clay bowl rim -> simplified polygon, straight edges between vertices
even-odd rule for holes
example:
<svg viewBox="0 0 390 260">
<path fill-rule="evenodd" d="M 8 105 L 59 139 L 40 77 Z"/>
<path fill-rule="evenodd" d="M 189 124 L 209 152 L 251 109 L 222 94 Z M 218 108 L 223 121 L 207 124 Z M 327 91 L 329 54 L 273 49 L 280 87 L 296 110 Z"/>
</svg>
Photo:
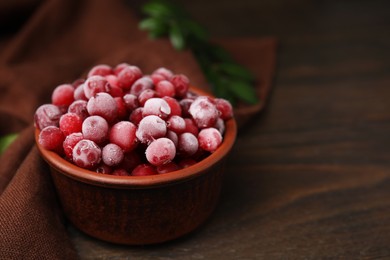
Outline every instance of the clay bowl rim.
<svg viewBox="0 0 390 260">
<path fill-rule="evenodd" d="M 122 189 L 125 188 L 145 188 L 171 184 L 187 180 L 207 173 L 207 170 L 219 162 L 229 153 L 235 142 L 237 133 L 237 127 L 235 118 L 233 117 L 225 122 L 225 131 L 222 144 L 216 151 L 197 163 L 189 167 L 168 173 L 146 176 L 119 176 L 97 173 L 77 166 L 66 160 L 56 153 L 45 149 L 39 144 L 38 140 L 40 131 L 35 128 L 35 142 L 42 157 L 49 165 L 68 177 L 86 183 L 98 186 Z M 190 89 L 202 95 L 212 96 L 210 94 L 193 87 Z"/>
</svg>

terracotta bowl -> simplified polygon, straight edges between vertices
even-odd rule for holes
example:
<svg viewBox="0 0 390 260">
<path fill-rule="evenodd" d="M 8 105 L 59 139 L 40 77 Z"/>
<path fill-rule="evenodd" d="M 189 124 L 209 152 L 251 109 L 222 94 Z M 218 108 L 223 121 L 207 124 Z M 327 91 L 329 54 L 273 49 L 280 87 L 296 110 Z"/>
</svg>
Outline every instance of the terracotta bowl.
<svg viewBox="0 0 390 260">
<path fill-rule="evenodd" d="M 201 225 L 211 214 L 217 203 L 221 188 L 225 160 L 235 141 L 237 129 L 235 119 L 230 119 L 226 124 L 226 130 L 223 143 L 214 153 L 196 164 L 184 169 L 164 174 L 149 176 L 116 176 L 97 173 L 80 168 L 67 161 L 55 153 L 44 149 L 38 143 L 39 130 L 36 130 L 35 135 L 37 146 L 44 160 L 49 164 L 53 181 L 65 214 L 74 226 L 93 237 L 115 243 L 131 245 L 140 245 L 160 243 L 180 237 L 192 231 Z"/>
</svg>

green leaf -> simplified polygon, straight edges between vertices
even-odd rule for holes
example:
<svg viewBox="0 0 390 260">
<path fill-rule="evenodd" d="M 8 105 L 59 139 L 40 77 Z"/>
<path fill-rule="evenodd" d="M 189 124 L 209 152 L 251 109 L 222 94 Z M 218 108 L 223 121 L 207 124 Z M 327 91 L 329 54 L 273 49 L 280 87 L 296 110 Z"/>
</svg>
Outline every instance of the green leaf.
<svg viewBox="0 0 390 260">
<path fill-rule="evenodd" d="M 17 138 L 18 134 L 14 133 L 12 134 L 10 134 L 0 137 L 0 154 L 4 152 L 9 145 Z"/>
<path fill-rule="evenodd" d="M 183 24 L 183 27 L 187 29 L 189 36 L 191 36 L 192 40 L 201 41 L 206 41 L 208 37 L 208 35 L 205 29 L 198 24 L 190 20 L 186 20 Z"/>
<path fill-rule="evenodd" d="M 153 1 L 143 5 L 142 10 L 144 13 L 153 17 L 168 17 L 172 15 L 172 9 L 168 3 L 164 1 Z"/>
<path fill-rule="evenodd" d="M 258 99 L 254 88 L 253 85 L 247 82 L 243 81 L 227 81 L 226 83 L 226 87 L 240 99 L 245 102 L 249 104 L 254 104 L 258 102 Z"/>
<path fill-rule="evenodd" d="M 158 19 L 154 18 L 148 18 L 143 20 L 139 23 L 139 27 L 142 31 L 143 30 L 149 31 L 149 35 L 153 38 L 156 38 L 164 35 L 168 33 L 168 26 L 162 21 Z"/>
<path fill-rule="evenodd" d="M 244 80 L 250 81 L 254 81 L 255 78 L 251 72 L 242 66 L 238 64 L 234 63 L 219 63 L 218 66 L 219 70 L 228 75 L 234 77 L 240 78 Z"/>
<path fill-rule="evenodd" d="M 170 40 L 174 48 L 178 50 L 183 50 L 185 47 L 185 37 L 179 26 L 176 24 L 172 24 L 169 32 Z"/>
</svg>

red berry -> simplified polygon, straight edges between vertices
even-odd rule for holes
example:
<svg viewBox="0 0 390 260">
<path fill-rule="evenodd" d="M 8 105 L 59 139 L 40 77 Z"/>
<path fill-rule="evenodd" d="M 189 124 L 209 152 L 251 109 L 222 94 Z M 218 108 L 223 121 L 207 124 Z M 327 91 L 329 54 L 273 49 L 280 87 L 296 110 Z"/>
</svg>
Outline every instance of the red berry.
<svg viewBox="0 0 390 260">
<path fill-rule="evenodd" d="M 98 93 L 102 92 L 106 92 L 106 93 L 110 91 L 110 86 L 108 82 L 104 77 L 97 75 L 96 75 L 88 78 L 84 84 L 84 93 L 87 99 L 89 99 L 94 96 Z"/>
<path fill-rule="evenodd" d="M 186 76 L 182 74 L 178 74 L 180 75 L 175 75 L 171 78 L 170 82 L 171 81 L 175 88 L 175 92 L 177 97 L 184 97 L 186 94 L 189 88 L 189 84 L 190 82 L 187 76 Z"/>
<path fill-rule="evenodd" d="M 126 107 L 129 111 L 132 111 L 138 107 L 139 107 L 138 97 L 132 94 L 126 94 L 123 96 L 123 100 Z"/>
<path fill-rule="evenodd" d="M 67 136 L 73 133 L 80 132 L 81 132 L 82 126 L 83 121 L 81 117 L 74 113 L 67 113 L 63 115 L 62 115 L 59 122 L 59 127 L 65 136 Z"/>
<path fill-rule="evenodd" d="M 64 141 L 63 143 L 63 147 L 65 155 L 68 159 L 72 159 L 73 157 L 73 150 L 75 145 L 84 138 L 81 132 L 77 132 L 79 133 L 73 133 L 67 136 Z"/>
<path fill-rule="evenodd" d="M 230 102 L 224 99 L 220 98 L 215 98 L 214 101 L 216 107 L 220 113 L 220 117 L 224 120 L 227 120 L 233 117 L 233 108 Z"/>
<path fill-rule="evenodd" d="M 171 109 L 171 114 L 169 115 L 173 115 L 182 116 L 182 109 L 180 104 L 175 98 L 166 96 L 161 99 L 165 100 L 167 102 Z"/>
<path fill-rule="evenodd" d="M 222 142 L 222 137 L 220 133 L 217 129 L 213 128 L 205 128 L 200 131 L 198 136 L 199 146 L 204 150 L 210 152 L 214 152 L 219 147 Z"/>
<path fill-rule="evenodd" d="M 167 96 L 172 97 L 175 95 L 175 88 L 172 83 L 166 80 L 162 80 L 157 83 L 155 87 L 155 90 L 158 96 L 161 97 Z"/>
<path fill-rule="evenodd" d="M 63 142 L 65 138 L 62 132 L 58 127 L 54 126 L 48 126 L 41 130 L 41 131 L 39 135 L 38 141 L 41 146 L 48 150 L 54 151 L 58 153 L 62 153 L 63 147 Z"/>
<path fill-rule="evenodd" d="M 109 138 L 110 142 L 116 144 L 122 148 L 125 152 L 128 152 L 132 150 L 136 147 L 137 143 L 136 135 L 135 135 L 137 127 L 133 123 L 126 121 L 120 121 L 111 127 L 109 134 Z"/>
<path fill-rule="evenodd" d="M 197 152 L 198 150 L 199 145 L 198 140 L 196 136 L 190 133 L 184 133 L 179 136 L 178 144 L 178 148 L 180 152 L 181 155 L 186 156 L 186 157 L 191 156 Z"/>
<path fill-rule="evenodd" d="M 72 113 L 77 114 L 83 121 L 87 116 L 88 118 L 89 114 L 87 110 L 87 101 L 83 100 L 75 100 L 68 108 L 68 113 Z"/>
<path fill-rule="evenodd" d="M 90 77 L 96 75 L 102 76 L 106 76 L 112 74 L 113 72 L 112 68 L 108 65 L 104 64 L 94 66 L 88 73 L 88 76 L 86 77 Z"/>
<path fill-rule="evenodd" d="M 118 86 L 124 89 L 130 89 L 135 81 L 140 78 L 142 77 L 142 73 L 140 69 L 138 67 L 134 66 L 126 66 L 122 68 L 117 76 L 117 82 Z"/>
<path fill-rule="evenodd" d="M 174 115 L 167 120 L 167 125 L 168 129 L 173 131 L 179 134 L 184 132 L 186 128 L 186 124 L 185 120 L 182 117 Z"/>
<path fill-rule="evenodd" d="M 132 176 L 143 176 L 156 175 L 157 173 L 156 168 L 149 164 L 141 164 L 136 167 L 135 167 L 131 173 Z"/>
<path fill-rule="evenodd" d="M 170 107 L 166 101 L 164 99 L 160 98 L 150 98 L 145 102 L 143 110 L 143 117 L 151 115 L 155 115 L 160 117 L 164 119 L 168 117 L 171 113 L 171 111 Z"/>
<path fill-rule="evenodd" d="M 118 113 L 118 109 L 117 104 L 115 100 L 112 96 L 107 93 L 97 93 L 96 95 L 90 98 L 87 104 L 87 109 L 89 114 L 92 115 L 96 115 L 100 116 L 104 118 L 109 122 L 113 122 L 117 117 Z"/>
<path fill-rule="evenodd" d="M 115 166 L 121 163 L 124 157 L 124 154 L 122 150 L 118 145 L 111 143 L 110 143 L 103 147 L 102 152 L 102 159 L 105 164 L 109 166 Z"/>
<path fill-rule="evenodd" d="M 138 97 L 138 101 L 141 106 L 145 106 L 143 105 L 147 102 L 146 101 L 152 98 L 157 97 L 157 95 L 155 91 L 151 89 L 146 89 L 140 93 Z"/>
<path fill-rule="evenodd" d="M 201 97 L 196 98 L 189 108 L 189 112 L 194 120 L 198 128 L 205 128 L 214 126 L 219 116 L 219 113 L 216 107 L 210 100 L 208 97 L 201 96 Z"/>
<path fill-rule="evenodd" d="M 172 71 L 164 67 L 161 67 L 159 68 L 154 71 L 153 71 L 152 75 L 161 75 L 164 79 L 169 80 L 174 76 L 172 75 L 174 75 Z"/>
<path fill-rule="evenodd" d="M 95 143 L 93 141 L 84 139 L 84 140 L 79 141 L 74 147 L 72 157 L 73 155 L 73 162 L 77 165 L 83 168 L 91 169 L 95 167 L 100 163 L 101 159 L 101 150 L 99 146 Z"/>
<path fill-rule="evenodd" d="M 52 104 L 58 106 L 64 106 L 66 107 L 70 105 L 74 100 L 74 87 L 70 84 L 63 84 L 58 86 L 53 90 L 52 97 L 51 96 L 52 102 Z"/>
<path fill-rule="evenodd" d="M 38 108 L 35 113 L 34 117 L 34 121 L 35 127 L 41 130 L 48 126 L 58 126 L 60 117 L 61 117 L 62 113 L 60 109 L 56 106 L 51 104 L 45 104 L 38 107 Z"/>
<path fill-rule="evenodd" d="M 99 116 L 90 116 L 85 119 L 82 125 L 82 133 L 85 139 L 88 139 L 100 144 L 104 142 L 107 138 L 108 134 L 109 126 L 106 120 L 103 118 Z"/>
<path fill-rule="evenodd" d="M 156 169 L 158 173 L 158 174 L 162 174 L 175 171 L 178 170 L 182 169 L 181 168 L 179 165 L 173 162 L 171 162 L 166 164 L 157 166 Z"/>
<path fill-rule="evenodd" d="M 145 152 L 146 156 L 146 159 L 153 165 L 157 166 L 169 163 L 173 160 L 176 154 L 176 148 L 174 144 L 170 139 L 166 138 L 163 137 L 153 141 L 147 148 Z"/>
<path fill-rule="evenodd" d="M 131 112 L 130 116 L 129 117 L 129 121 L 135 124 L 135 125 L 139 125 L 140 122 L 143 118 L 142 114 L 143 112 L 143 107 L 139 107 L 137 108 Z"/>
<path fill-rule="evenodd" d="M 145 143 L 147 144 L 151 142 L 155 139 L 165 136 L 167 129 L 165 121 L 163 120 L 159 117 L 154 115 L 150 115 L 143 118 L 140 122 L 137 129 L 136 134 L 137 137 L 140 142 Z"/>
</svg>

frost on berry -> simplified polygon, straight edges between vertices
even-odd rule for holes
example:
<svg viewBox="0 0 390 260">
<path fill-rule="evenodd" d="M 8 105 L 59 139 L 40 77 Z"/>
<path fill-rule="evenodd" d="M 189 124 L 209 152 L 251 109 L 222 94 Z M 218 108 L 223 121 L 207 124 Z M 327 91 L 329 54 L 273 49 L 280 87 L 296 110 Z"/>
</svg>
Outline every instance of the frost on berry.
<svg viewBox="0 0 390 260">
<path fill-rule="evenodd" d="M 58 86 L 54 89 L 51 99 L 52 100 L 52 104 L 58 106 L 64 106 L 66 107 L 70 105 L 74 100 L 74 87 L 70 84 L 63 84 Z"/>
<path fill-rule="evenodd" d="M 155 139 L 165 136 L 167 129 L 165 121 L 163 120 L 159 117 L 154 115 L 150 115 L 143 118 L 140 122 L 138 126 L 138 128 L 136 132 L 136 137 L 143 143 L 147 143 L 147 144 L 151 142 Z"/>
<path fill-rule="evenodd" d="M 198 140 L 196 136 L 190 133 L 184 133 L 180 135 L 178 141 L 178 148 L 180 152 L 181 155 L 186 156 L 191 156 L 197 152 L 198 150 L 199 145 Z"/>
<path fill-rule="evenodd" d="M 112 74 L 113 72 L 112 68 L 108 65 L 104 64 L 100 64 L 95 66 L 88 72 L 88 77 L 95 76 L 93 75 L 106 76 Z"/>
<path fill-rule="evenodd" d="M 140 69 L 138 67 L 134 66 L 124 66 L 120 71 L 117 76 L 117 85 L 122 88 L 125 89 L 130 89 L 135 81 L 142 77 L 142 73 Z"/>
<path fill-rule="evenodd" d="M 199 146 L 204 150 L 210 152 L 214 152 L 219 147 L 222 142 L 222 136 L 218 130 L 214 128 L 205 128 L 200 131 L 198 136 Z"/>
<path fill-rule="evenodd" d="M 121 163 L 124 157 L 124 154 L 122 150 L 118 145 L 111 143 L 110 143 L 103 147 L 102 152 L 102 159 L 105 164 L 109 166 L 115 166 Z"/>
<path fill-rule="evenodd" d="M 135 135 L 137 127 L 132 123 L 128 121 L 120 121 L 111 127 L 109 134 L 109 138 L 110 142 L 116 144 L 122 148 L 125 152 L 128 152 L 132 150 L 136 147 L 137 143 L 136 134 Z"/>
<path fill-rule="evenodd" d="M 84 138 L 81 132 L 77 132 L 79 133 L 73 133 L 67 136 L 64 141 L 63 143 L 63 147 L 65 155 L 67 158 L 72 160 L 73 156 L 73 149 L 76 144 Z"/>
<path fill-rule="evenodd" d="M 99 116 L 90 116 L 85 119 L 82 125 L 82 133 L 84 137 L 85 138 L 93 141 L 99 144 L 99 143 L 103 143 L 107 138 L 108 134 L 109 126 L 106 120 L 103 118 Z"/>
<path fill-rule="evenodd" d="M 96 115 L 100 116 L 104 118 L 109 122 L 110 122 L 114 121 L 117 117 L 118 109 L 117 104 L 115 100 L 112 96 L 107 93 L 97 93 L 96 95 L 90 98 L 87 104 L 87 109 L 89 114 L 92 115 Z"/>
<path fill-rule="evenodd" d="M 172 161 L 174 158 L 176 154 L 176 148 L 174 144 L 170 139 L 166 138 L 163 137 L 153 141 L 146 149 L 145 154 L 146 154 L 146 158 L 148 162 L 155 166 L 166 164 Z"/>
<path fill-rule="evenodd" d="M 170 81 L 174 85 L 175 89 L 176 96 L 179 97 L 184 97 L 188 91 L 190 82 L 187 76 L 186 76 L 182 74 L 178 74 L 173 76 Z"/>
<path fill-rule="evenodd" d="M 137 79 L 131 86 L 130 92 L 128 93 L 135 95 L 135 96 L 139 96 L 141 93 L 142 92 L 147 89 L 153 89 L 153 82 L 151 78 L 147 76 L 144 76 L 144 77 Z"/>
<path fill-rule="evenodd" d="M 62 145 L 65 138 L 62 132 L 58 127 L 54 126 L 48 126 L 41 130 L 41 131 L 39 135 L 38 141 L 40 145 L 46 149 L 60 153 L 62 152 Z"/>
<path fill-rule="evenodd" d="M 220 98 L 215 98 L 214 101 L 216 107 L 220 113 L 220 118 L 224 120 L 227 120 L 233 117 L 233 108 L 230 102 L 227 100 Z"/>
<path fill-rule="evenodd" d="M 171 114 L 169 115 L 173 115 L 182 116 L 182 109 L 180 104 L 178 100 L 172 97 L 166 96 L 162 98 L 162 99 L 166 101 L 170 107 L 171 111 Z"/>
<path fill-rule="evenodd" d="M 132 111 L 138 107 L 139 107 L 138 97 L 136 95 L 132 94 L 126 94 L 123 96 L 123 100 L 126 107 L 129 111 Z"/>
<path fill-rule="evenodd" d="M 94 142 L 90 140 L 84 139 L 83 139 L 76 144 L 73 149 L 73 155 L 72 153 L 73 162 L 80 167 L 88 169 L 91 169 L 97 166 L 100 162 L 102 158 L 101 157 L 101 148 Z"/>
<path fill-rule="evenodd" d="M 155 86 L 155 90 L 157 94 L 157 96 L 162 97 L 167 96 L 171 97 L 175 96 L 175 88 L 171 82 L 166 80 L 160 80 Z"/>
<path fill-rule="evenodd" d="M 164 119 L 168 117 L 171 113 L 171 109 L 167 102 L 164 99 L 160 98 L 150 98 L 145 102 L 143 112 L 143 116 L 155 115 L 160 117 Z"/>
<path fill-rule="evenodd" d="M 219 112 L 216 107 L 211 101 L 208 97 L 203 96 L 199 96 L 201 97 L 196 98 L 189 108 L 189 112 L 194 120 L 198 128 L 205 128 L 214 126 L 219 116 Z"/>
<path fill-rule="evenodd" d="M 98 93 L 103 92 L 109 92 L 110 88 L 110 86 L 108 82 L 104 77 L 97 75 L 93 76 L 92 76 L 87 79 L 84 84 L 84 93 L 87 99 L 89 99 L 94 96 Z"/>
<path fill-rule="evenodd" d="M 154 71 L 153 71 L 152 75 L 158 75 L 162 76 L 165 80 L 170 80 L 173 76 L 174 75 L 172 71 L 164 67 L 161 67 L 159 68 Z"/>
<path fill-rule="evenodd" d="M 167 125 L 168 129 L 173 131 L 179 134 L 184 132 L 186 128 L 186 124 L 185 120 L 182 117 L 174 115 L 170 117 L 169 118 L 167 121 Z"/>
<path fill-rule="evenodd" d="M 89 114 L 87 110 L 87 101 L 83 100 L 75 100 L 68 108 L 68 113 L 73 113 L 78 115 L 83 121 L 87 116 L 88 118 Z"/>
<path fill-rule="evenodd" d="M 82 132 L 81 131 L 83 120 L 81 117 L 74 113 L 67 113 L 63 115 L 62 115 L 59 121 L 59 127 L 65 136 L 67 136 L 72 133 L 78 132 Z"/>
<path fill-rule="evenodd" d="M 41 130 L 48 126 L 58 126 L 60 117 L 61 117 L 62 113 L 60 109 L 56 106 L 52 104 L 46 104 L 39 106 L 35 113 L 34 118 L 35 127 Z"/>
</svg>

